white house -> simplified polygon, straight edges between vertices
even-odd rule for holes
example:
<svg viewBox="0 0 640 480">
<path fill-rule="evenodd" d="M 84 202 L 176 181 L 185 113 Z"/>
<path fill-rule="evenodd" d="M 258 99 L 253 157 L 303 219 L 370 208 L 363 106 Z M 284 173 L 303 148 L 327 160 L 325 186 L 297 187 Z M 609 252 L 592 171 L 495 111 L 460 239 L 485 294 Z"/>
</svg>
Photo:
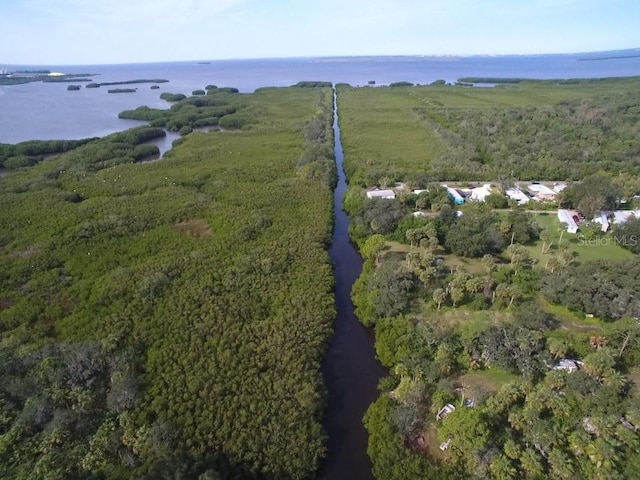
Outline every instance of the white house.
<svg viewBox="0 0 640 480">
<path fill-rule="evenodd" d="M 613 212 L 615 224 L 620 224 L 624 223 L 631 218 L 640 218 L 640 210 L 617 210 Z"/>
<path fill-rule="evenodd" d="M 533 195 L 537 200 L 543 201 L 550 200 L 554 200 L 557 194 L 555 191 L 546 186 L 542 184 L 530 184 L 527 188 Z"/>
<path fill-rule="evenodd" d="M 516 200 L 519 205 L 525 204 L 529 202 L 529 197 L 517 187 L 513 187 L 506 190 L 505 193 L 511 200 Z"/>
<path fill-rule="evenodd" d="M 395 197 L 395 193 L 393 190 L 385 189 L 383 190 L 377 189 L 375 190 L 371 190 L 366 193 L 368 199 L 380 198 L 387 199 L 394 199 Z"/>
<path fill-rule="evenodd" d="M 599 215 L 596 216 L 593 220 L 593 222 L 601 224 L 601 230 L 603 233 L 608 231 L 610 225 L 609 222 L 608 217 L 606 212 L 602 211 L 601 211 Z"/>
<path fill-rule="evenodd" d="M 567 186 L 566 183 L 554 183 L 553 190 L 554 192 L 559 193 L 564 190 Z"/>
<path fill-rule="evenodd" d="M 569 210 L 559 209 L 557 213 L 560 222 L 566 224 L 567 232 L 570 233 L 577 233 L 578 230 L 578 226 L 572 214 Z"/>
<path fill-rule="evenodd" d="M 475 188 L 470 191 L 470 196 L 472 200 L 484 202 L 487 196 L 493 193 L 492 188 L 490 184 L 485 184 L 480 187 Z"/>
<path fill-rule="evenodd" d="M 553 370 L 563 370 L 569 372 L 567 373 L 572 373 L 579 370 L 579 362 L 567 358 L 559 360 L 553 367 Z"/>
</svg>

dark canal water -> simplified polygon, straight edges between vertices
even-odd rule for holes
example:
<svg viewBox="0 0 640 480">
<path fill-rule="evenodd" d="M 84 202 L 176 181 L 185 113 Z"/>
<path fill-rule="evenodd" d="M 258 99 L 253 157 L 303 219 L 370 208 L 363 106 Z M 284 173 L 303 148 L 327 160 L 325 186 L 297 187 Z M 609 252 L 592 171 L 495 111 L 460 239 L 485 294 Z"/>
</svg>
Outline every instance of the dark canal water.
<svg viewBox="0 0 640 480">
<path fill-rule="evenodd" d="M 323 367 L 324 378 L 329 392 L 328 407 L 325 417 L 325 427 L 328 433 L 328 456 L 320 470 L 317 480 L 373 480 L 370 461 L 367 455 L 367 433 L 361 420 L 367 408 L 377 398 L 377 385 L 380 378 L 387 373 L 375 358 L 373 334 L 362 326 L 356 318 L 350 296 L 352 286 L 362 270 L 362 260 L 349 239 L 348 232 L 349 220 L 343 209 L 343 199 L 347 186 L 343 166 L 344 157 L 339 129 L 337 103 L 334 91 L 334 117 L 335 155 L 338 172 L 338 183 L 334 193 L 335 226 L 329 254 L 334 264 L 335 274 L 335 292 L 337 311 L 334 334 Z"/>
</svg>

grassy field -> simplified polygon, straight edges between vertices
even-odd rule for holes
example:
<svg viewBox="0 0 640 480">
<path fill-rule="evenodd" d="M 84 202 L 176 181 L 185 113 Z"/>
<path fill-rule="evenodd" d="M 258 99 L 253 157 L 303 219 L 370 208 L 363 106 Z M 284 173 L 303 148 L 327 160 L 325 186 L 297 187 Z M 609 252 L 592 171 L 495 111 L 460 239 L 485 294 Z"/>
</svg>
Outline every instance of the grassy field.
<svg viewBox="0 0 640 480">
<path fill-rule="evenodd" d="M 533 245 L 526 247 L 532 258 L 536 260 L 540 266 L 544 267 L 549 258 L 556 253 L 561 245 L 568 245 L 578 261 L 605 260 L 621 260 L 633 258 L 634 254 L 628 250 L 616 244 L 614 236 L 610 233 L 598 237 L 590 242 L 581 239 L 580 234 L 573 234 L 567 233 L 561 224 L 555 212 L 547 213 L 539 213 L 533 214 L 536 221 L 540 227 L 549 231 L 552 235 L 551 246 L 545 254 L 542 253 L 543 242 L 539 240 Z M 547 249 L 548 245 L 544 248 Z"/>
<path fill-rule="evenodd" d="M 444 149 L 441 140 L 428 126 L 426 122 L 420 120 L 413 110 L 419 100 L 409 94 L 410 90 L 403 88 L 363 89 L 340 89 L 340 125 L 345 134 L 342 140 L 345 156 L 345 169 L 350 180 L 360 168 L 365 167 L 385 175 L 392 175 L 397 172 L 418 168 L 426 169 L 429 165 Z"/>
<path fill-rule="evenodd" d="M 527 82 L 490 88 L 473 88 L 454 86 L 433 86 L 354 88 L 342 86 L 338 89 L 341 128 L 347 174 L 352 182 L 365 185 L 380 183 L 382 179 L 403 180 L 428 176 L 440 180 L 491 180 L 506 175 L 522 179 L 535 175 L 562 178 L 592 173 L 600 169 L 615 171 L 639 167 L 621 161 L 628 157 L 624 143 L 634 138 L 635 113 L 625 116 L 635 104 L 628 96 L 638 91 L 640 78 L 634 77 L 560 85 L 549 82 Z M 546 163 L 541 167 L 531 165 L 539 159 Z M 626 102 L 631 102 L 627 107 L 617 108 Z M 604 123 L 617 128 L 606 129 Z"/>
</svg>

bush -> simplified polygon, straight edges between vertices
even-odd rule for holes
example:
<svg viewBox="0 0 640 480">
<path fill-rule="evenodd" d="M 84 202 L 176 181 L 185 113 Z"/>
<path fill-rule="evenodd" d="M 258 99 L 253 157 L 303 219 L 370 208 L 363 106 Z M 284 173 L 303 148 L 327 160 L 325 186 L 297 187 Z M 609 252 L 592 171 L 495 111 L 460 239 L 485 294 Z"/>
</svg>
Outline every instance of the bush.
<svg viewBox="0 0 640 480">
<path fill-rule="evenodd" d="M 171 93 L 165 92 L 160 95 L 161 100 L 162 99 L 171 102 L 177 102 L 183 100 L 187 98 L 184 94 L 173 94 Z"/>
<path fill-rule="evenodd" d="M 220 127 L 230 129 L 239 129 L 244 126 L 246 122 L 244 118 L 233 115 L 228 115 L 219 119 L 218 124 Z"/>
</svg>

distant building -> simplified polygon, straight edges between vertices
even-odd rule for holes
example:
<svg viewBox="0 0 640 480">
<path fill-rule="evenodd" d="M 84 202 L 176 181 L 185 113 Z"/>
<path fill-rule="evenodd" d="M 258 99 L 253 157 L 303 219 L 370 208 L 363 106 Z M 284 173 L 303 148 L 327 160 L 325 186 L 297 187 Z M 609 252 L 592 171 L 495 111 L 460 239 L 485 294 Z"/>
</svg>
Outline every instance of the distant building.
<svg viewBox="0 0 640 480">
<path fill-rule="evenodd" d="M 464 197 L 455 189 L 443 184 L 442 186 L 446 188 L 449 195 L 456 205 L 460 205 L 464 203 Z"/>
<path fill-rule="evenodd" d="M 535 199 L 540 201 L 544 201 L 555 200 L 557 193 L 553 190 L 546 186 L 542 184 L 530 184 L 527 188 L 532 194 Z"/>
<path fill-rule="evenodd" d="M 567 186 L 566 183 L 555 183 L 553 187 L 553 191 L 557 193 L 559 193 L 564 190 Z"/>
<path fill-rule="evenodd" d="M 490 184 L 485 184 L 480 187 L 475 188 L 470 191 L 470 196 L 472 200 L 484 202 L 487 196 L 488 196 L 493 192 L 492 188 Z"/>
<path fill-rule="evenodd" d="M 513 187 L 506 190 L 505 193 L 509 199 L 516 200 L 519 205 L 527 204 L 530 200 L 529 197 L 517 187 Z"/>
<path fill-rule="evenodd" d="M 552 366 L 553 370 L 563 370 L 572 373 L 579 370 L 579 362 L 571 359 L 562 359 Z"/>
<path fill-rule="evenodd" d="M 598 223 L 601 225 L 601 230 L 603 233 L 608 231 L 610 225 L 607 214 L 606 212 L 602 211 L 600 214 L 593 219 L 593 222 Z"/>
<path fill-rule="evenodd" d="M 366 192 L 367 198 L 370 199 L 379 198 L 390 199 L 394 199 L 395 197 L 395 193 L 393 190 L 385 189 L 383 190 L 377 189 L 373 190 L 371 190 Z"/>
<path fill-rule="evenodd" d="M 566 224 L 566 228 L 568 233 L 576 234 L 578 230 L 578 226 L 572 214 L 569 210 L 559 209 L 557 213 L 558 218 L 560 222 Z"/>
<path fill-rule="evenodd" d="M 617 210 L 613 212 L 614 220 L 616 224 L 621 224 L 632 218 L 640 218 L 640 210 Z"/>
</svg>

